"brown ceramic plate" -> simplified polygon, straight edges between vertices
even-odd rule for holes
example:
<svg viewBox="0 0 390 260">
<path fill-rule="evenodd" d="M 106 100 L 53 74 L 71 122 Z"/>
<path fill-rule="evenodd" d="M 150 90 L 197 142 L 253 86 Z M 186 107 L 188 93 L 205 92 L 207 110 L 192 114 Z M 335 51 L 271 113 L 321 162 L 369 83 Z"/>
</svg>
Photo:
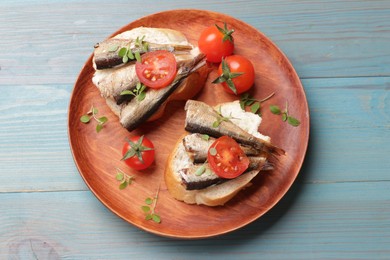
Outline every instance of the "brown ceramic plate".
<svg viewBox="0 0 390 260">
<path fill-rule="evenodd" d="M 163 176 L 167 157 L 180 136 L 184 133 L 184 102 L 169 103 L 165 116 L 155 122 L 145 123 L 142 127 L 131 133 L 121 127 L 117 118 L 108 108 L 96 87 L 92 84 L 91 79 L 94 72 L 90 57 L 85 64 L 74 87 L 69 108 L 69 140 L 75 162 L 81 175 L 90 189 L 102 203 L 121 218 L 144 230 L 158 235 L 175 238 L 192 239 L 211 237 L 227 233 L 249 224 L 263 215 L 279 201 L 291 186 L 299 172 L 305 156 L 309 135 L 309 112 L 304 90 L 294 69 L 284 54 L 264 35 L 253 27 L 241 21 L 226 15 L 202 10 L 173 10 L 150 15 L 135 21 L 117 31 L 113 35 L 139 26 L 169 28 L 182 31 L 193 44 L 197 45 L 197 39 L 203 29 L 216 23 L 227 22 L 229 27 L 235 28 L 235 53 L 249 57 L 255 66 L 256 79 L 252 94 L 260 99 L 275 91 L 275 97 L 263 104 L 263 121 L 259 131 L 271 137 L 274 144 L 286 150 L 288 154 L 276 162 L 275 170 L 261 174 L 255 178 L 252 186 L 242 191 L 224 206 L 218 207 L 210 207 L 185 204 L 172 198 L 166 188 Z M 144 134 L 155 143 L 156 161 L 151 168 L 141 173 L 134 172 L 121 161 L 121 149 L 126 137 L 135 134 Z M 222 102 L 237 99 L 210 82 L 217 76 L 215 68 L 210 74 L 202 92 L 195 98 L 213 105 Z M 79 119 L 92 105 L 99 109 L 99 115 L 107 116 L 109 121 L 100 133 L 96 133 L 94 121 L 87 125 L 82 124 Z M 160 186 L 160 190 L 156 211 L 163 221 L 159 224 L 145 220 L 145 215 L 141 208 L 146 198 L 154 196 Z M 289 112 L 301 121 L 300 127 L 293 127 L 282 121 L 280 116 L 273 115 L 269 110 L 269 105 L 276 104 L 283 108 L 287 100 Z M 119 190 L 119 183 L 115 178 L 117 168 L 135 176 L 135 182 L 123 190 Z"/>
</svg>

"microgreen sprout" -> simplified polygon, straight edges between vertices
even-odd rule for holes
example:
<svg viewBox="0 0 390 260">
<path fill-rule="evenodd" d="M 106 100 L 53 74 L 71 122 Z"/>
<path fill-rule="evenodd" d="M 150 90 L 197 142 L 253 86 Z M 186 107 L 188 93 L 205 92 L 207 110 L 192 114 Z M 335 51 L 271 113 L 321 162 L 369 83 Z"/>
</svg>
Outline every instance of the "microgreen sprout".
<svg viewBox="0 0 390 260">
<path fill-rule="evenodd" d="M 261 104 L 266 101 L 273 97 L 275 94 L 274 92 L 272 93 L 266 97 L 260 100 L 254 99 L 256 98 L 251 97 L 249 93 L 245 93 L 240 96 L 240 105 L 243 110 L 245 110 L 245 108 L 249 106 L 252 113 L 257 114 L 261 116 Z"/>
<path fill-rule="evenodd" d="M 271 105 L 270 108 L 271 112 L 276 115 L 281 115 L 282 117 L 282 121 L 286 122 L 286 121 L 291 125 L 295 127 L 296 127 L 300 125 L 300 121 L 294 117 L 290 116 L 288 110 L 288 103 L 286 100 L 286 106 L 284 111 L 283 111 L 276 105 Z"/>
<path fill-rule="evenodd" d="M 213 123 L 212 127 L 215 128 L 219 127 L 220 124 L 225 121 L 226 122 L 230 120 L 231 119 L 233 119 L 233 117 L 229 116 L 230 117 L 226 117 L 222 116 L 221 111 L 221 106 L 220 106 L 218 111 L 216 112 L 218 113 L 217 120 L 213 122 Z"/>
<path fill-rule="evenodd" d="M 148 51 L 149 49 L 149 45 L 148 43 L 144 41 L 145 35 L 141 38 L 137 37 L 134 44 L 135 48 L 132 49 L 130 46 L 126 48 L 127 47 L 124 47 L 120 48 L 118 52 L 118 56 L 122 58 L 122 62 L 125 63 L 135 60 L 139 62 L 141 62 L 141 52 L 144 53 Z M 115 50 L 115 46 L 111 47 L 110 47 L 109 51 L 112 51 L 113 48 L 115 52 L 118 48 L 118 46 Z"/>
<path fill-rule="evenodd" d="M 209 135 L 205 134 L 204 133 L 201 137 L 203 140 L 208 141 L 209 141 L 210 137 Z"/>
<path fill-rule="evenodd" d="M 137 98 L 138 101 L 141 101 L 145 99 L 146 94 L 145 89 L 146 91 L 146 86 L 143 84 L 139 82 L 138 81 L 135 88 L 131 90 L 125 90 L 120 93 L 120 95 L 132 95 Z"/>
<path fill-rule="evenodd" d="M 154 197 L 153 198 L 149 197 L 145 199 L 145 205 L 141 206 L 142 211 L 145 213 L 145 219 L 147 220 L 151 220 L 157 223 L 161 223 L 161 219 L 159 215 L 155 212 L 155 208 L 157 204 L 158 197 L 160 189 L 160 185 Z"/>
<path fill-rule="evenodd" d="M 104 125 L 108 120 L 108 118 L 104 116 L 100 117 L 97 117 L 98 111 L 99 110 L 92 105 L 91 109 L 84 115 L 83 114 L 80 118 L 80 121 L 85 124 L 89 123 L 91 119 L 94 119 L 97 123 L 96 128 L 96 132 L 98 133 L 103 129 Z"/>
<path fill-rule="evenodd" d="M 118 168 L 116 168 L 116 174 L 115 179 L 120 182 L 119 187 L 120 190 L 122 190 L 126 188 L 127 186 L 131 184 L 134 179 L 134 176 L 127 175 L 125 172 Z"/>
</svg>

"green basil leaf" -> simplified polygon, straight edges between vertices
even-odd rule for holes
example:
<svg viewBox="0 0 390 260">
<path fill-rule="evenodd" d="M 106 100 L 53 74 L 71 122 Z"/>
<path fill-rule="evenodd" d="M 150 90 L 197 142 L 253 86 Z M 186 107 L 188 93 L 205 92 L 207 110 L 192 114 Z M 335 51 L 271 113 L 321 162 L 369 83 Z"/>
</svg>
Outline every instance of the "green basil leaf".
<svg viewBox="0 0 390 260">
<path fill-rule="evenodd" d="M 284 123 L 287 119 L 287 114 L 286 113 L 282 113 L 282 120 Z"/>
<path fill-rule="evenodd" d="M 103 124 L 107 122 L 108 120 L 108 118 L 104 116 L 102 118 L 101 116 L 98 120 L 100 124 Z"/>
<path fill-rule="evenodd" d="M 205 165 L 203 165 L 199 167 L 198 168 L 195 172 L 195 175 L 198 176 L 202 175 L 205 171 L 206 169 Z"/>
<path fill-rule="evenodd" d="M 86 123 L 90 122 L 90 117 L 88 115 L 85 115 L 81 116 L 80 120 L 82 123 Z"/>
<path fill-rule="evenodd" d="M 96 127 L 96 132 L 98 133 L 103 129 L 103 125 L 101 124 L 97 124 Z"/>
<path fill-rule="evenodd" d="M 142 62 L 141 56 L 139 52 L 138 51 L 134 53 L 135 58 L 137 61 L 138 62 Z"/>
<path fill-rule="evenodd" d="M 207 141 L 210 139 L 210 136 L 206 134 L 204 134 L 200 137 L 204 140 Z"/>
<path fill-rule="evenodd" d="M 251 112 L 255 114 L 259 111 L 260 107 L 260 103 L 258 102 L 253 103 L 250 108 L 251 108 Z"/>
<path fill-rule="evenodd" d="M 135 94 L 131 91 L 129 90 L 125 90 L 121 92 L 120 95 L 133 95 Z"/>
<path fill-rule="evenodd" d="M 152 214 L 152 220 L 157 223 L 160 223 L 161 221 L 161 220 L 160 216 L 156 214 Z"/>
<path fill-rule="evenodd" d="M 118 53 L 118 56 L 122 58 L 126 56 L 128 50 L 126 50 L 128 49 L 124 47 L 120 49 Z"/>
<path fill-rule="evenodd" d="M 127 56 L 130 60 L 134 60 L 135 59 L 134 55 L 130 49 L 127 54 Z"/>
<path fill-rule="evenodd" d="M 144 100 L 146 96 L 146 92 L 142 92 L 138 94 L 137 99 L 139 101 L 143 101 Z"/>
<path fill-rule="evenodd" d="M 123 181 L 119 186 L 120 191 L 121 190 L 125 189 L 128 185 L 128 182 L 127 181 Z"/>
<path fill-rule="evenodd" d="M 123 63 L 127 63 L 129 59 L 127 55 L 123 57 L 122 60 Z"/>
<path fill-rule="evenodd" d="M 150 207 L 148 206 L 142 206 L 141 208 L 144 213 L 146 213 L 150 212 Z"/>
<path fill-rule="evenodd" d="M 293 126 L 295 127 L 300 125 L 300 121 L 297 119 L 293 117 L 289 116 L 287 119 L 288 123 Z"/>
<path fill-rule="evenodd" d="M 281 111 L 279 107 L 275 105 L 271 105 L 270 108 L 271 112 L 274 114 L 278 115 L 282 112 Z"/>
<path fill-rule="evenodd" d="M 121 181 L 124 179 L 124 174 L 120 172 L 118 172 L 116 176 L 116 180 Z"/>
<path fill-rule="evenodd" d="M 145 199 L 145 202 L 147 205 L 151 205 L 153 203 L 153 199 L 152 199 L 148 197 L 148 198 Z"/>
</svg>

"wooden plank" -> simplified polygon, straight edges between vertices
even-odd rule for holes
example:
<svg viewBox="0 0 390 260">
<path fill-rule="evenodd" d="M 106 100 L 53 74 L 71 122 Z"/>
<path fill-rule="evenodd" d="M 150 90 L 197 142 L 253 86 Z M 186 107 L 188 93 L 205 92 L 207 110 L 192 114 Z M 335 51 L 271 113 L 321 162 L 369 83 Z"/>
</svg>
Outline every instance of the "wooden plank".
<svg viewBox="0 0 390 260">
<path fill-rule="evenodd" d="M 348 259 L 357 258 L 386 259 L 390 253 L 389 245 L 390 241 L 390 182 L 318 184 L 296 184 L 279 204 L 263 217 L 243 229 L 215 239 L 192 241 L 182 241 L 162 238 L 142 231 L 121 220 L 102 206 L 90 192 L 49 192 L 0 194 L 0 209 L 2 213 L 0 217 L 0 258 L 13 257 L 23 259 L 33 258 L 44 259 L 55 256 L 65 259 L 124 259 L 131 258 L 156 259 L 192 259 L 208 258 L 219 259 L 252 259 L 260 257 L 267 259 L 321 259 L 338 258 Z M 170 213 L 160 212 L 163 221 Z"/>
<path fill-rule="evenodd" d="M 18 84 L 73 83 L 83 64 L 91 53 L 95 43 L 102 40 L 124 25 L 145 15 L 165 10 L 181 8 L 204 8 L 225 13 L 247 22 L 265 33 L 278 45 L 291 60 L 299 75 L 304 78 L 323 77 L 384 76 L 390 76 L 390 50 L 387 46 L 389 41 L 390 23 L 390 2 L 382 1 L 307 1 L 299 3 L 295 1 L 249 1 L 244 3 L 240 1 L 225 2 L 193 1 L 183 1 L 179 4 L 173 1 L 164 2 L 164 5 L 150 5 L 146 8 L 138 8 L 145 5 L 144 1 L 116 1 L 114 5 L 95 1 L 72 1 L 72 5 L 67 5 L 67 1 L 58 1 L 48 4 L 37 1 L 28 5 L 23 1 L 1 1 L 0 6 L 2 13 L 0 20 L 0 32 L 2 39 L 0 46 L 1 84 Z M 62 8 L 65 4 L 70 8 Z"/>
</svg>

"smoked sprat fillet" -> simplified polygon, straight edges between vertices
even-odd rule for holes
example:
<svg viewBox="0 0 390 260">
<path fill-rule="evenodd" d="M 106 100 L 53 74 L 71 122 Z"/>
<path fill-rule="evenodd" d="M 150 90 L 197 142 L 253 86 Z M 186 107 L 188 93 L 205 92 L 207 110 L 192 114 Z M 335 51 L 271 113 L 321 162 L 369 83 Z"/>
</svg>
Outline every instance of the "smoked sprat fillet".
<svg viewBox="0 0 390 260">
<path fill-rule="evenodd" d="M 168 159 L 164 177 L 168 190 L 173 197 L 188 204 L 203 204 L 209 206 L 218 206 L 223 205 L 231 199 L 241 190 L 248 186 L 255 177 L 261 172 L 273 169 L 273 164 L 268 161 L 270 155 L 284 154 L 283 150 L 272 145 L 269 137 L 263 135 L 258 131 L 262 118 L 254 113 L 244 111 L 238 101 L 223 103 L 215 107 L 210 106 L 204 102 L 192 100 L 187 100 L 185 107 L 186 112 L 185 129 L 189 132 L 178 141 Z M 248 156 L 249 166 L 242 174 L 234 178 L 223 178 L 214 172 L 207 160 L 210 148 L 216 139 L 222 136 L 228 136 L 235 139 L 242 151 Z M 226 120 L 219 120 L 222 116 Z M 220 124 L 215 124 L 216 120 Z"/>
<path fill-rule="evenodd" d="M 99 90 L 102 96 L 110 108 L 119 118 L 120 122 L 127 130 L 132 131 L 146 121 L 150 121 L 156 119 L 161 116 L 166 105 L 171 100 L 185 100 L 191 98 L 199 92 L 203 86 L 208 74 L 209 70 L 206 65 L 204 54 L 200 52 L 198 48 L 190 44 L 184 34 L 175 30 L 160 28 L 139 27 L 119 34 L 96 45 L 94 53 L 93 64 L 95 71 L 92 80 L 94 84 Z M 124 63 L 119 54 L 119 50 L 124 47 L 138 52 L 142 55 L 143 53 L 158 50 L 167 50 L 174 54 L 177 64 L 177 73 L 175 78 L 171 84 L 164 88 L 160 89 L 156 89 L 146 88 L 145 97 L 143 100 L 139 100 L 132 95 L 123 95 L 122 91 L 133 91 L 140 82 L 136 74 L 135 65 L 135 61 L 130 60 Z M 139 47 L 140 41 L 145 47 Z"/>
</svg>

